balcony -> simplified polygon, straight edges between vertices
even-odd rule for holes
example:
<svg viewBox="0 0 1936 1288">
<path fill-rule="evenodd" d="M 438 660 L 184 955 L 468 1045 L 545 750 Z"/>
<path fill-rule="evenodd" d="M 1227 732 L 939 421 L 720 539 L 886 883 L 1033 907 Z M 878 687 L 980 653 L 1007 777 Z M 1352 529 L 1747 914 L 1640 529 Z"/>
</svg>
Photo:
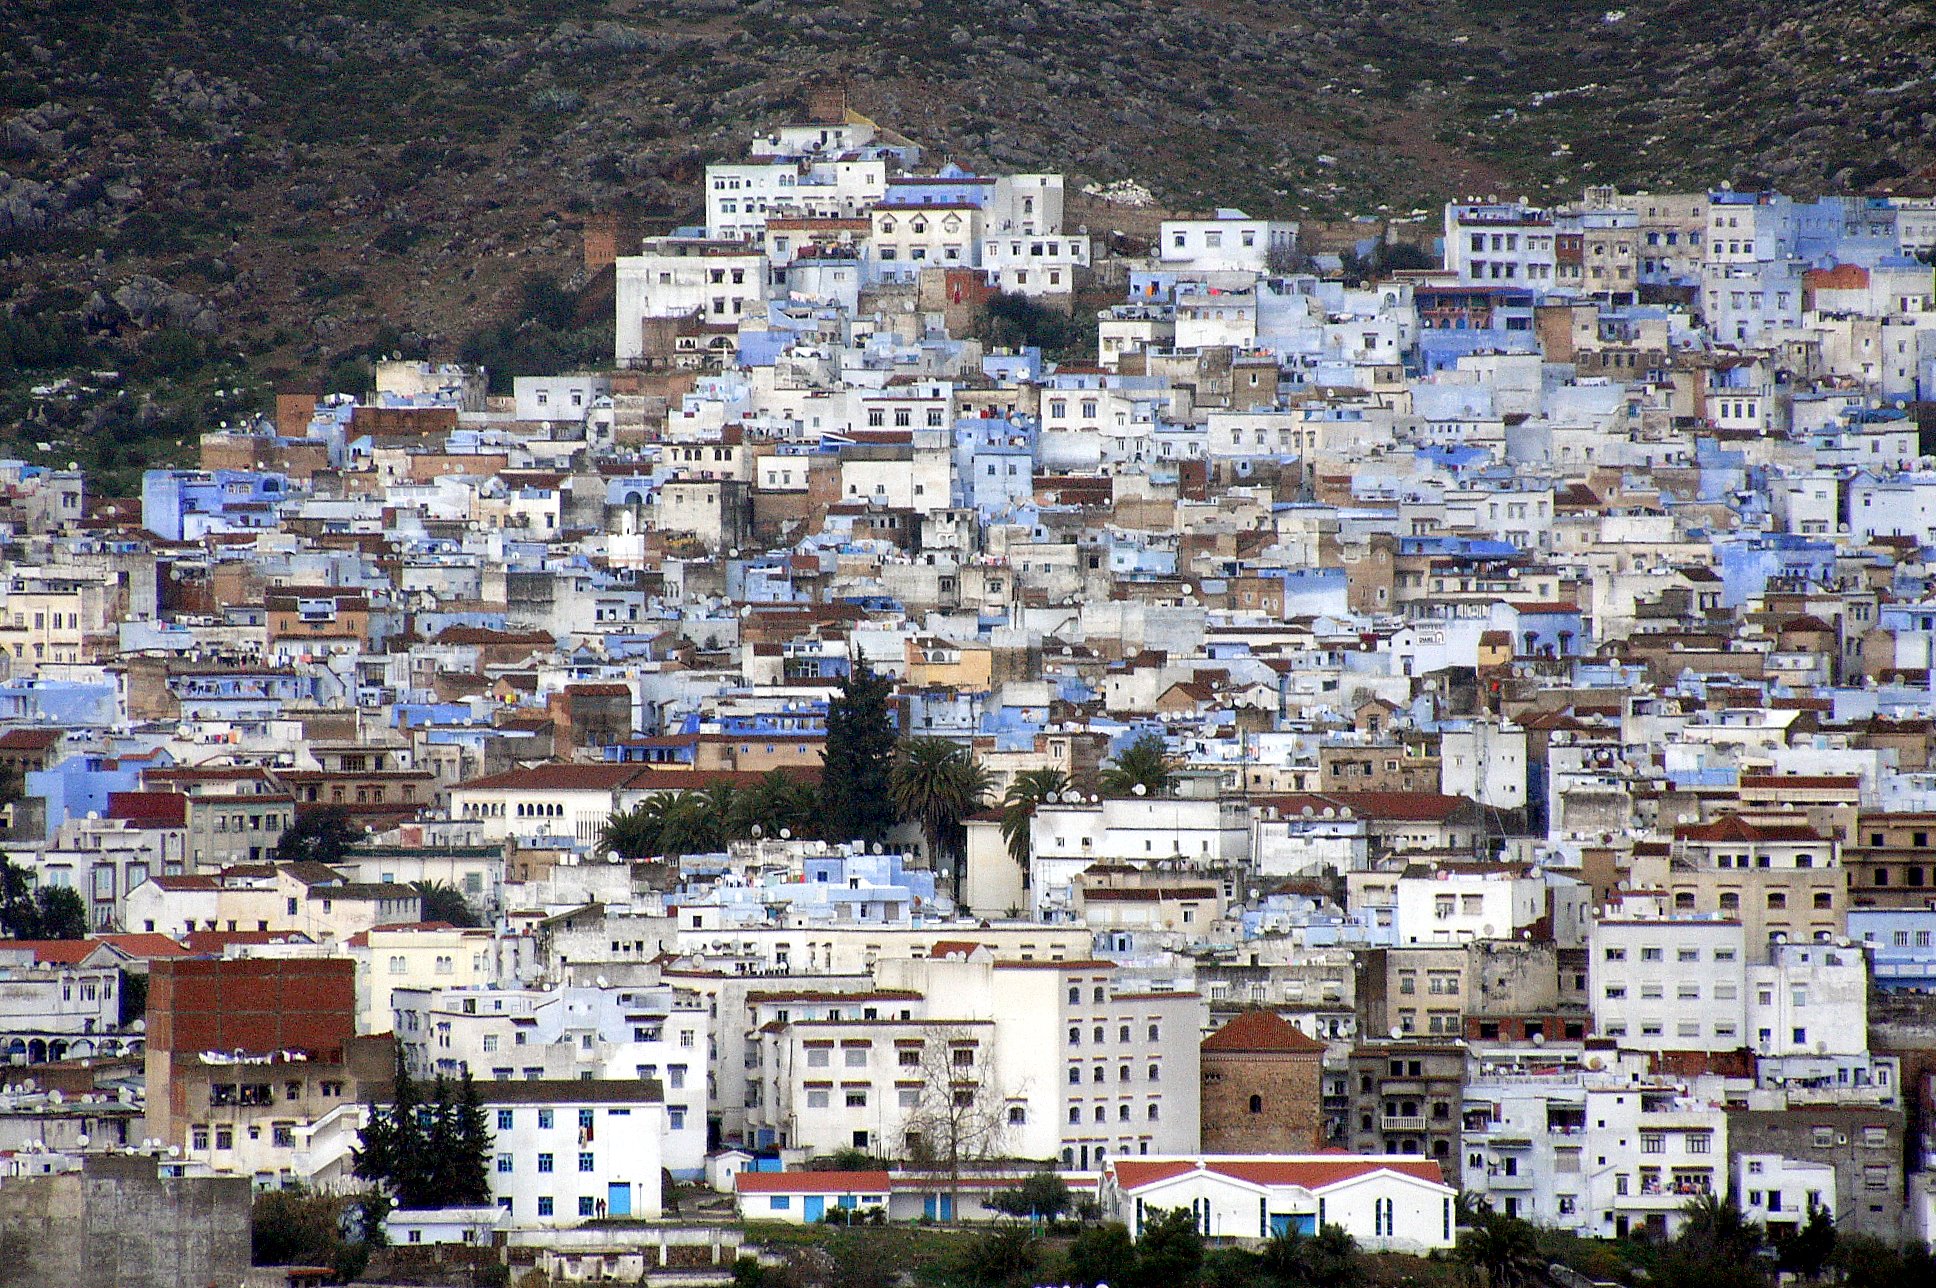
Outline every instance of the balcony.
<svg viewBox="0 0 1936 1288">
<path fill-rule="evenodd" d="M 1535 1178 L 1529 1171 L 1516 1174 L 1508 1174 L 1502 1170 L 1488 1169 L 1487 1188 L 1491 1190 L 1509 1190 L 1520 1191 L 1534 1189 Z"/>
<path fill-rule="evenodd" d="M 1427 1120 L 1424 1115 L 1388 1115 L 1381 1115 L 1379 1122 L 1381 1132 L 1422 1132 L 1426 1130 Z"/>
</svg>

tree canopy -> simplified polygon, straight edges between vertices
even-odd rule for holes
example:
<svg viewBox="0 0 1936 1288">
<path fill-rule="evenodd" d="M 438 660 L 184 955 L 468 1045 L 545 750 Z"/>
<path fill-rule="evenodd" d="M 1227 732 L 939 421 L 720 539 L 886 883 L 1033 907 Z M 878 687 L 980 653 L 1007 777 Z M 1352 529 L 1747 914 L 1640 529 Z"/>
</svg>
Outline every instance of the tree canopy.
<svg viewBox="0 0 1936 1288">
<path fill-rule="evenodd" d="M 890 787 L 897 735 L 891 709 L 892 683 L 858 658 L 829 705 L 820 794 L 823 838 L 835 842 L 858 840 L 872 845 L 883 842 L 896 821 L 896 808 Z"/>
<path fill-rule="evenodd" d="M 278 840 L 274 855 L 276 862 L 294 862 L 303 861 L 336 864 L 364 839 L 363 833 L 342 808 L 333 805 L 299 812 Z"/>
<path fill-rule="evenodd" d="M 372 1106 L 354 1155 L 356 1175 L 386 1189 L 401 1208 L 410 1210 L 482 1205 L 490 1201 L 488 1164 L 495 1139 L 468 1070 L 455 1084 L 441 1075 L 434 1080 L 428 1101 L 399 1056 L 389 1106 Z"/>
<path fill-rule="evenodd" d="M 8 856 L 0 856 L 0 929 L 8 938 L 26 940 L 62 939 L 71 940 L 86 938 L 89 932 L 86 906 L 77 891 L 67 886 L 35 885 L 31 874 Z"/>
<path fill-rule="evenodd" d="M 1162 738 L 1154 733 L 1141 735 L 1119 753 L 1103 769 L 1100 780 L 1106 794 L 1117 797 L 1135 795 L 1161 796 L 1168 791 L 1174 779 L 1174 765 L 1168 755 Z"/>
<path fill-rule="evenodd" d="M 957 873 L 965 844 L 964 820 L 981 808 L 989 789 L 989 776 L 967 748 L 946 738 L 920 737 L 901 740 L 890 776 L 891 795 L 900 817 L 920 827 L 936 867 Z"/>
<path fill-rule="evenodd" d="M 1002 805 L 1001 831 L 1010 856 L 1026 872 L 1029 864 L 1031 823 L 1039 805 L 1072 789 L 1067 774 L 1051 768 L 1038 768 L 1021 771 L 1004 795 Z"/>
</svg>

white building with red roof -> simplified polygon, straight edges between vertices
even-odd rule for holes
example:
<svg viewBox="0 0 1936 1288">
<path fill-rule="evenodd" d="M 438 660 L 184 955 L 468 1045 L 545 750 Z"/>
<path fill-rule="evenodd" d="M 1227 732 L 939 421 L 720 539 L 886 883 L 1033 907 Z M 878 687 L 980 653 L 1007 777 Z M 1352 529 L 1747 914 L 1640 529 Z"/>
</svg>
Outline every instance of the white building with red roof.
<svg viewBox="0 0 1936 1288">
<path fill-rule="evenodd" d="M 1426 1252 L 1453 1247 L 1455 1240 L 1454 1188 L 1445 1183 L 1439 1163 L 1423 1159 L 1324 1153 L 1311 1155 L 1216 1156 L 1111 1158 L 1103 1169 L 1097 1200 L 1105 1218 L 1121 1221 L 1139 1238 L 1149 1222 L 1168 1210 L 1189 1209 L 1205 1237 L 1256 1240 L 1287 1232 L 1314 1233 L 1326 1225 L 1340 1226 L 1368 1251 Z"/>
</svg>

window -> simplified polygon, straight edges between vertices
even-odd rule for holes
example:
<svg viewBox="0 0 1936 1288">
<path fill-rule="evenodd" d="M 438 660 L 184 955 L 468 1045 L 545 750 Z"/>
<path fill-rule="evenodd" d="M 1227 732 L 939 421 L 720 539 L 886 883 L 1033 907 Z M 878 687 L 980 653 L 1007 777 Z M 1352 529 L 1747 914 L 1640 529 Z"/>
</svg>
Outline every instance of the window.
<svg viewBox="0 0 1936 1288">
<path fill-rule="evenodd" d="M 510 1153 L 499 1153 L 496 1157 L 496 1171 L 500 1174 L 511 1174 L 514 1169 L 514 1155 Z"/>
<path fill-rule="evenodd" d="M 554 1155 L 550 1153 L 540 1153 L 537 1157 L 537 1171 L 542 1174 L 554 1172 Z"/>
<path fill-rule="evenodd" d="M 507 1109 L 499 1109 L 496 1115 L 497 1130 L 501 1132 L 513 1129 L 514 1111 Z"/>
<path fill-rule="evenodd" d="M 578 1172 L 587 1173 L 595 1171 L 595 1155 L 590 1152 L 579 1152 L 578 1157 Z"/>
<path fill-rule="evenodd" d="M 848 1089 L 845 1094 L 845 1105 L 850 1108 L 864 1108 L 867 1104 L 867 1093 L 865 1089 Z"/>
<path fill-rule="evenodd" d="M 550 1196 L 540 1196 L 537 1201 L 537 1209 L 539 1217 L 547 1217 L 554 1215 L 554 1199 Z"/>
<path fill-rule="evenodd" d="M 550 1130 L 553 1126 L 553 1111 L 549 1109 L 541 1109 L 538 1114 L 538 1129 L 543 1130 Z"/>
</svg>

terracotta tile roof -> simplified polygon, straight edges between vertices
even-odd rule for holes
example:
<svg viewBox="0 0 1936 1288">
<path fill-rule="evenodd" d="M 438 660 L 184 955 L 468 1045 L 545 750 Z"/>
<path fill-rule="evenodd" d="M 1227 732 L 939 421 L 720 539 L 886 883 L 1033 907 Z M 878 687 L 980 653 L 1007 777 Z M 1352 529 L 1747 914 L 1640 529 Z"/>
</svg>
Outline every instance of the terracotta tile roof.
<svg viewBox="0 0 1936 1288">
<path fill-rule="evenodd" d="M 1270 1010 L 1250 1010 L 1240 1014 L 1200 1044 L 1202 1052 L 1322 1054 L 1326 1048 L 1324 1044 L 1309 1037 Z"/>
<path fill-rule="evenodd" d="M 1730 814 L 1711 823 L 1703 825 L 1685 825 L 1675 828 L 1677 839 L 1697 841 L 1754 842 L 1819 842 L 1827 840 L 1808 826 L 1800 824 L 1751 824 L 1737 815 Z"/>
<path fill-rule="evenodd" d="M 1210 1157 L 1202 1159 L 1112 1160 L 1110 1164 L 1122 1189 L 1130 1191 L 1182 1176 L 1202 1166 L 1202 1170 L 1263 1187 L 1299 1187 L 1316 1190 L 1384 1171 L 1444 1186 L 1444 1171 L 1438 1163 L 1427 1160 L 1380 1156 L 1326 1156 L 1319 1155 L 1276 1158 Z"/>
<path fill-rule="evenodd" d="M 738 1193 L 771 1194 L 878 1194 L 885 1198 L 893 1183 L 887 1171 L 756 1172 L 742 1171 L 734 1175 Z"/>
<path fill-rule="evenodd" d="M 554 762 L 483 777 L 458 785 L 458 790 L 585 791 L 662 791 L 699 790 L 722 782 L 737 787 L 756 787 L 766 775 L 751 771 L 664 770 L 636 764 L 615 764 Z M 816 775 L 810 770 L 801 768 L 791 771 L 796 778 L 811 779 Z"/>
<path fill-rule="evenodd" d="M 108 817 L 133 823 L 145 827 L 185 827 L 188 798 L 185 794 L 170 792 L 110 792 L 108 796 Z"/>
<path fill-rule="evenodd" d="M 1297 818 L 1306 805 L 1312 808 L 1314 817 L 1321 818 L 1326 807 L 1334 811 L 1334 817 L 1341 817 L 1343 809 L 1350 809 L 1352 816 L 1375 821 L 1446 821 L 1473 802 L 1463 797 L 1393 791 L 1335 791 L 1323 793 L 1299 793 L 1252 797 L 1253 804 L 1275 806 L 1285 818 Z"/>
</svg>

